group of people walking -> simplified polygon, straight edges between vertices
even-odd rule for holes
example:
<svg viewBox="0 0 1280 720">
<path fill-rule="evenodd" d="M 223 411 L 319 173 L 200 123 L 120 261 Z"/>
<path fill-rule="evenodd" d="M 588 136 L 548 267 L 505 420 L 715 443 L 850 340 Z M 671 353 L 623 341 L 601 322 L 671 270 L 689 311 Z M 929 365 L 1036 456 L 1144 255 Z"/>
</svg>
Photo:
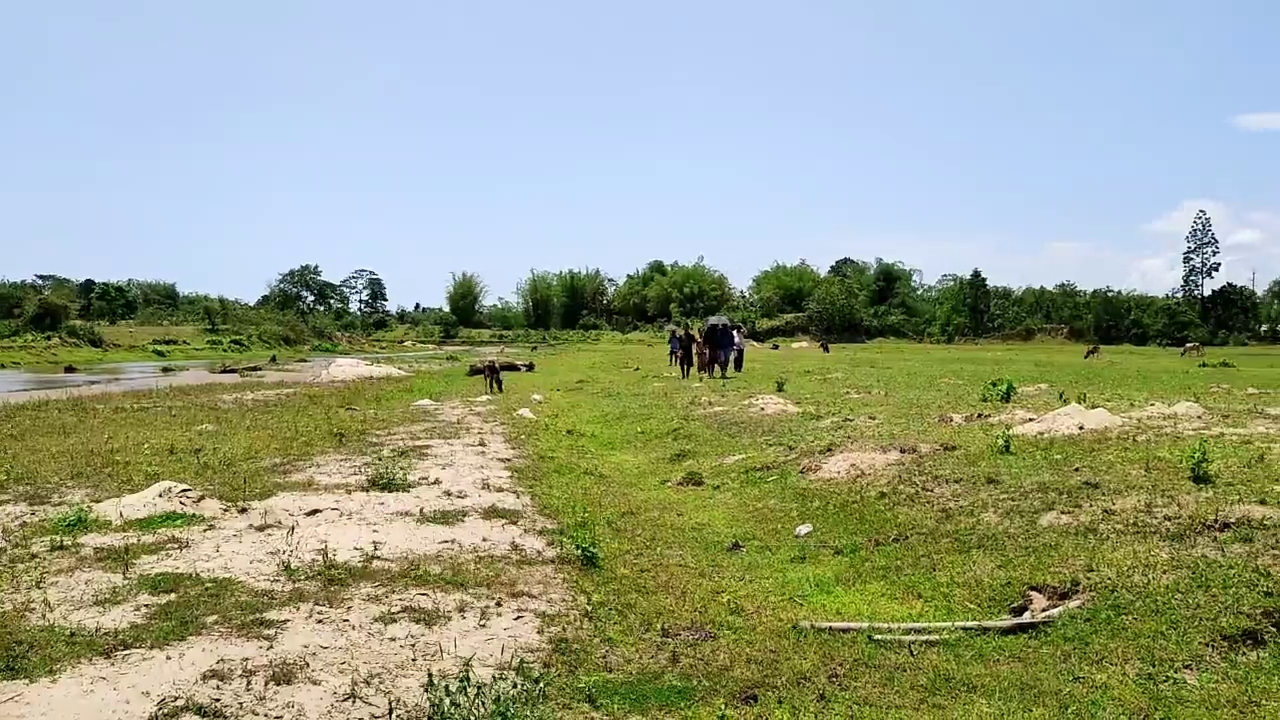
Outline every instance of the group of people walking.
<svg viewBox="0 0 1280 720">
<path fill-rule="evenodd" d="M 719 368 L 721 378 L 727 377 L 727 371 L 731 360 L 735 374 L 743 371 L 745 348 L 745 332 L 742 325 L 707 324 L 702 328 L 700 336 L 694 334 L 687 323 L 680 332 L 673 328 L 669 331 L 669 365 L 679 365 L 682 379 L 690 378 L 695 363 L 699 373 L 714 378 L 715 368 Z"/>
</svg>

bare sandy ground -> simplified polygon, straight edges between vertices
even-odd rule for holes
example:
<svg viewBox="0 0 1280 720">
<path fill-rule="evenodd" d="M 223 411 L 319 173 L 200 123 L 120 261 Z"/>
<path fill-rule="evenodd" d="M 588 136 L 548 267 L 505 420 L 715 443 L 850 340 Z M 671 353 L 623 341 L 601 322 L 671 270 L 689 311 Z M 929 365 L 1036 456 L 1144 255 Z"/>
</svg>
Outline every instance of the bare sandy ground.
<svg viewBox="0 0 1280 720">
<path fill-rule="evenodd" d="M 359 585 L 334 606 L 304 603 L 271 613 L 283 626 L 267 641 L 202 634 L 160 649 L 132 650 L 84 663 L 37 682 L 0 682 L 0 718 L 144 719 L 184 701 L 217 707 L 231 718 L 395 718 L 420 698 L 420 683 L 427 672 L 457 668 L 467 658 L 482 677 L 520 657 L 538 656 L 545 618 L 564 609 L 569 597 L 539 530 L 547 525 L 513 484 L 506 465 L 514 456 L 498 425 L 485 417 L 486 408 L 441 403 L 427 411 L 458 430 L 454 438 L 432 438 L 422 425 L 405 427 L 382 438 L 383 443 L 415 452 L 409 492 L 385 493 L 364 489 L 368 459 L 334 456 L 319 459 L 297 476 L 313 482 L 312 490 L 280 494 L 244 508 L 232 508 L 176 483 L 161 483 L 135 495 L 99 503 L 93 511 L 116 521 L 170 509 L 205 514 L 209 524 L 169 531 L 183 540 L 172 548 L 140 559 L 131 573 L 179 572 L 235 578 L 266 590 L 289 587 L 285 570 L 320 558 L 387 565 L 422 558 L 510 558 L 505 584 L 519 591 L 499 593 L 472 588 L 447 592 L 395 585 Z M 94 602 L 125 581 L 118 575 L 86 570 L 38 583 L 26 600 L 46 620 L 92 628 L 120 628 L 139 621 L 158 599 L 144 596 L 104 608 Z M 90 547 L 131 542 L 139 537 L 117 532 L 86 536 L 81 542 Z M 400 610 L 432 608 L 443 620 L 426 625 L 400 618 Z M 421 514 L 444 510 L 467 515 L 453 525 L 420 523 Z M 492 507 L 521 511 L 518 522 L 480 518 L 479 510 Z"/>
</svg>

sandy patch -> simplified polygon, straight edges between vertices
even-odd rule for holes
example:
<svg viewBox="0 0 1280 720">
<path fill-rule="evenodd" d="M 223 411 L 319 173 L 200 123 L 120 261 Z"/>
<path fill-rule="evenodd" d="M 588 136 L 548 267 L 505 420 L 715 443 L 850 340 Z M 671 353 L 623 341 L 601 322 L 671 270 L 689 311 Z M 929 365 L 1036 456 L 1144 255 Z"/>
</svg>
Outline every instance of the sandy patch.
<svg viewBox="0 0 1280 720">
<path fill-rule="evenodd" d="M 751 398 L 741 403 L 747 406 L 750 412 L 761 415 L 776 415 L 795 414 L 799 412 L 799 407 L 788 400 L 772 395 L 763 395 Z"/>
<path fill-rule="evenodd" d="M 1199 418 L 1204 417 L 1208 414 L 1199 404 L 1188 401 L 1181 401 L 1171 406 L 1158 402 L 1151 403 L 1145 408 L 1124 414 L 1124 417 L 1136 419 L 1181 418 Z"/>
<path fill-rule="evenodd" d="M 164 649 L 131 651 L 83 665 L 58 677 L 31 684 L 2 683 L 0 697 L 9 698 L 0 708 L 0 717 L 144 718 L 185 701 L 216 707 L 228 717 L 286 718 L 292 720 L 399 717 L 419 700 L 422 678 L 428 670 L 444 671 L 471 657 L 480 675 L 533 650 L 539 645 L 540 617 L 557 598 L 553 591 L 544 598 L 524 597 L 512 600 L 429 593 L 355 599 L 341 608 L 305 605 L 274 615 L 286 624 L 272 642 L 208 637 L 192 638 Z M 444 606 L 454 613 L 443 625 L 428 627 L 405 621 L 382 623 L 378 618 L 401 607 Z"/>
<path fill-rule="evenodd" d="M 232 403 L 249 403 L 272 402 L 297 392 L 297 388 L 284 388 L 280 389 L 260 390 L 224 394 L 220 396 L 220 400 Z"/>
<path fill-rule="evenodd" d="M 337 358 L 321 371 L 314 381 L 319 382 L 342 382 L 360 379 L 403 376 L 409 374 L 391 366 L 370 363 L 358 358 Z"/>
<path fill-rule="evenodd" d="M 936 419 L 940 424 L 963 425 L 979 422 L 983 422 L 995 424 L 1022 424 L 1038 418 L 1035 413 L 1024 410 L 1010 410 L 997 415 L 981 412 L 959 414 L 951 413 L 940 415 Z"/>
<path fill-rule="evenodd" d="M 1074 524 L 1078 521 L 1073 516 L 1056 510 L 1051 510 L 1041 515 L 1038 519 L 1037 524 L 1041 527 L 1049 528 L 1047 527 L 1069 526 Z"/>
<path fill-rule="evenodd" d="M 748 455 L 744 454 L 738 454 L 724 457 L 720 459 L 721 464 L 728 465 L 732 465 L 748 458 Z"/>
<path fill-rule="evenodd" d="M 212 635 L 194 637 L 163 649 L 127 651 L 80 665 L 38 682 L 0 682 L 0 717 L 146 718 L 184 701 L 205 702 L 232 717 L 307 718 L 372 718 L 408 716 L 421 695 L 420 682 L 427 671 L 455 668 L 468 657 L 482 676 L 517 657 L 530 657 L 542 643 L 542 617 L 567 603 L 567 591 L 549 563 L 552 553 L 536 530 L 546 525 L 514 486 L 505 464 L 514 456 L 498 425 L 483 418 L 483 410 L 446 404 L 438 412 L 463 430 L 459 438 L 404 437 L 427 455 L 414 461 L 409 492 L 378 493 L 343 486 L 360 474 L 338 455 L 313 463 L 306 471 L 321 491 L 284 493 L 250 505 L 244 513 L 218 515 L 209 524 L 170 531 L 186 542 L 138 560 L 130 574 L 175 571 L 236 578 L 259 587 L 282 589 L 289 586 L 281 570 L 314 560 L 323 553 L 335 561 L 387 561 L 427 556 L 516 555 L 521 559 L 505 571 L 517 590 L 508 597 L 478 591 L 459 594 L 361 587 L 335 607 L 300 605 L 273 613 L 285 625 L 270 641 L 252 641 Z M 84 571 L 51 579 L 24 596 L 51 620 L 90 627 L 123 627 L 140 620 L 155 600 L 144 596 L 115 607 L 96 607 L 93 601 L 124 581 L 117 575 Z M 431 627 L 392 616 L 401 609 L 429 607 L 442 611 Z M 91 547 L 130 542 L 140 537 L 132 533 L 86 535 L 80 541 Z M 421 513 L 461 510 L 467 517 L 452 525 L 420 521 Z M 489 521 L 478 514 L 491 505 L 523 512 L 520 520 Z M 142 506 L 125 497 L 107 503 L 113 513 Z M 191 496 L 172 491 L 145 495 L 168 498 Z"/>
<path fill-rule="evenodd" d="M 930 445 L 904 445 L 885 449 L 844 451 L 807 464 L 801 469 L 805 474 L 816 479 L 842 479 L 866 476 L 886 467 L 914 456 L 940 451 L 941 447 Z"/>
<path fill-rule="evenodd" d="M 1073 435 L 1088 431 L 1119 427 L 1123 423 L 1123 419 L 1111 413 L 1104 408 L 1087 409 L 1078 404 L 1074 403 L 1046 414 L 1035 420 L 1016 426 L 1013 430 L 1013 434 L 1037 436 L 1045 435 L 1054 436 Z"/>
<path fill-rule="evenodd" d="M 221 515 L 224 511 L 222 503 L 215 499 L 207 497 L 189 486 L 172 481 L 161 481 L 133 494 L 107 500 L 93 505 L 91 509 L 95 515 L 116 523 L 137 519 L 160 513 L 177 512 L 214 516 Z"/>
<path fill-rule="evenodd" d="M 1050 385 L 1046 383 L 1037 383 L 1018 388 L 1019 393 L 1026 395 L 1033 395 L 1042 393 L 1050 389 Z"/>
</svg>

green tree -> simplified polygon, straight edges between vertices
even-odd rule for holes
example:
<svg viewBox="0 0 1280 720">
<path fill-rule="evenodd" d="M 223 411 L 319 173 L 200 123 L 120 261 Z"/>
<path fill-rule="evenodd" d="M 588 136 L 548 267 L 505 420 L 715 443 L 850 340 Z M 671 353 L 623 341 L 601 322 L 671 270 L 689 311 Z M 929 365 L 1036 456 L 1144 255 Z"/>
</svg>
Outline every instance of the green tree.
<svg viewBox="0 0 1280 720">
<path fill-rule="evenodd" d="M 138 313 L 138 303 L 136 295 L 132 287 L 124 283 L 104 281 L 96 284 L 91 299 L 93 319 L 103 321 L 112 324 L 133 318 Z"/>
<path fill-rule="evenodd" d="M 25 318 L 25 324 L 32 330 L 39 332 L 56 332 L 62 329 L 71 317 L 71 306 L 65 301 L 46 294 L 36 299 Z"/>
<path fill-rule="evenodd" d="M 865 335 L 866 327 L 865 287 L 857 278 L 839 274 L 831 274 L 821 280 L 809 299 L 805 309 L 810 328 L 821 337 L 831 339 L 860 339 Z"/>
<path fill-rule="evenodd" d="M 774 317 L 780 314 L 802 313 L 807 302 L 816 290 L 822 276 L 818 271 L 803 260 L 793 265 L 776 262 L 767 269 L 761 271 L 753 278 L 749 290 L 756 306 L 763 317 Z"/>
<path fill-rule="evenodd" d="M 964 305 L 967 322 L 967 334 L 971 337 L 980 337 L 988 333 L 988 324 L 991 313 L 992 294 L 986 278 L 979 269 L 975 268 L 964 282 Z"/>
<path fill-rule="evenodd" d="M 499 330 L 512 330 L 525 328 L 524 316 L 519 307 L 512 302 L 500 297 L 495 304 L 486 308 L 486 323 L 491 328 Z"/>
<path fill-rule="evenodd" d="M 1250 288 L 1233 283 L 1227 282 L 1212 291 L 1205 299 L 1204 308 L 1205 324 L 1217 342 L 1226 342 L 1235 338 L 1245 338 L 1257 336 L 1260 323 L 1260 303 L 1256 293 Z"/>
<path fill-rule="evenodd" d="M 446 303 L 450 313 L 463 328 L 477 328 L 482 315 L 482 310 L 488 290 L 485 284 L 477 274 L 465 271 L 453 274 L 446 292 Z"/>
<path fill-rule="evenodd" d="M 528 327 L 541 330 L 548 330 L 554 327 L 557 317 L 558 296 L 559 288 L 555 274 L 548 271 L 531 270 L 528 278 L 517 284 L 517 299 L 524 321 Z"/>
<path fill-rule="evenodd" d="M 657 284 L 665 280 L 670 271 L 666 263 L 660 260 L 653 260 L 644 266 L 629 274 L 617 288 L 612 297 L 613 311 L 634 325 L 643 325 L 670 319 L 670 300 L 661 292 L 655 293 L 651 292 Z"/>
<path fill-rule="evenodd" d="M 610 315 L 609 306 L 612 281 L 598 269 L 572 270 L 559 272 L 556 277 L 556 313 L 559 327 L 565 329 L 575 329 L 580 327 L 586 319 L 591 318 L 601 325 Z"/>
<path fill-rule="evenodd" d="M 96 281 L 91 278 L 87 278 L 77 283 L 76 290 L 77 316 L 82 319 L 92 319 L 93 315 L 92 297 L 97 285 Z"/>
<path fill-rule="evenodd" d="M 325 279 L 319 266 L 315 264 L 304 264 L 280 274 L 275 281 L 268 286 L 267 292 L 258 302 L 259 306 L 266 307 L 285 313 L 293 314 L 306 319 L 318 313 L 332 313 L 341 301 L 342 295 L 338 285 Z"/>
<path fill-rule="evenodd" d="M 386 315 L 388 298 L 385 283 L 374 271 L 367 269 L 357 269 L 350 273 L 338 286 L 348 308 L 366 320 Z"/>
<path fill-rule="evenodd" d="M 658 314 L 657 320 L 666 321 L 677 319 L 700 320 L 722 312 L 733 300 L 733 289 L 725 274 L 707 266 L 700 257 L 695 263 L 687 265 L 672 262 L 667 275 L 650 288 L 650 306 L 655 307 L 665 307 L 667 312 Z"/>
<path fill-rule="evenodd" d="M 1183 297 L 1189 300 L 1195 300 L 1203 320 L 1205 309 L 1205 285 L 1217 274 L 1222 264 L 1216 260 L 1219 254 L 1219 243 L 1213 230 L 1210 217 L 1206 211 L 1202 209 L 1197 211 L 1185 240 L 1185 247 L 1182 257 L 1183 271 L 1181 289 Z"/>
</svg>

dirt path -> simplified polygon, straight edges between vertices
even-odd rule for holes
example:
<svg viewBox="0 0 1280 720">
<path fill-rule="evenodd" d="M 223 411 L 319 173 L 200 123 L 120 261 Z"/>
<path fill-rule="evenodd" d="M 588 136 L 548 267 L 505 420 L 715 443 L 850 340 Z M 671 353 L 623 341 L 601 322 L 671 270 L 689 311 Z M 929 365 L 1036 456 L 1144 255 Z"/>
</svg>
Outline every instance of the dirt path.
<svg viewBox="0 0 1280 720">
<path fill-rule="evenodd" d="M 204 578 L 232 578 L 256 592 L 282 599 L 264 617 L 277 627 L 260 640 L 206 632 L 161 648 L 130 650 L 81 664 L 38 682 L 0 682 L 0 718 L 109 718 L 188 717 L 184 708 L 211 708 L 236 718 L 352 718 L 397 717 L 420 700 L 420 685 L 427 672 L 454 669 L 468 658 L 482 677 L 520 657 L 535 657 L 541 648 L 544 617 L 564 608 L 568 596 L 539 530 L 546 526 L 514 486 L 506 465 L 514 456 L 498 424 L 484 417 L 485 408 L 447 403 L 422 412 L 434 422 L 405 427 L 383 438 L 384 451 L 408 459 L 406 492 L 373 492 L 366 488 L 375 459 L 333 456 L 317 461 L 301 475 L 313 484 L 309 490 L 281 494 L 241 509 L 206 500 L 201 506 L 211 517 L 208 524 L 165 532 L 173 547 L 141 558 L 126 574 L 84 569 L 33 587 L 29 605 L 47 621 L 116 630 L 136 624 L 163 599 L 142 593 L 112 604 L 102 598 L 130 587 L 131 578 L 186 572 Z M 84 537 L 88 549 L 157 538 L 117 532 Z"/>
</svg>

